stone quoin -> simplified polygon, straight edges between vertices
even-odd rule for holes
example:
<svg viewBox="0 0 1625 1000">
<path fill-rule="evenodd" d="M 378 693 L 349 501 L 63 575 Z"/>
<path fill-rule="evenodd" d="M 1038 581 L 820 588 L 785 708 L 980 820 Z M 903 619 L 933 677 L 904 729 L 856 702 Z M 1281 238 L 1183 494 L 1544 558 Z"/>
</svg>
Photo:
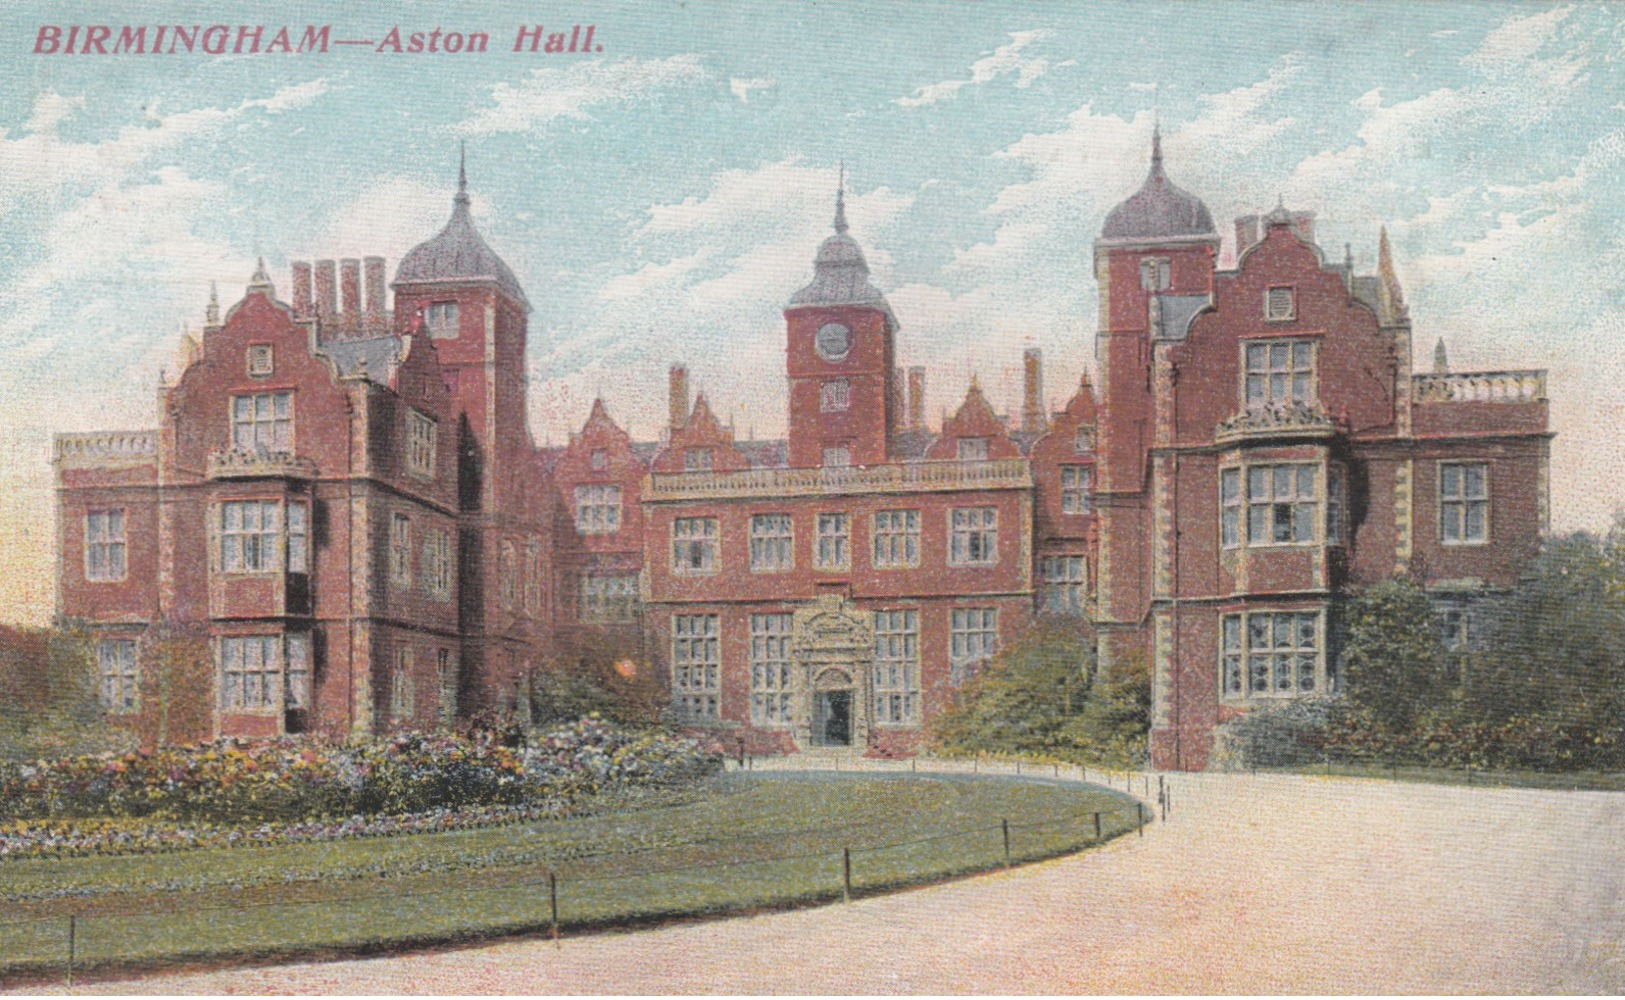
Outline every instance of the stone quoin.
<svg viewBox="0 0 1625 1000">
<path fill-rule="evenodd" d="M 1339 609 L 1352 589 L 1403 572 L 1429 588 L 1450 642 L 1465 647 L 1547 530 L 1549 439 L 1544 372 L 1450 372 L 1441 343 L 1431 372 L 1412 372 L 1412 322 L 1385 232 L 1374 275 L 1324 257 L 1311 212 L 1277 209 L 1236 219 L 1236 264 L 1220 268 L 1220 235 L 1205 204 L 1169 180 L 1155 135 L 1145 183 L 1109 214 L 1092 248 L 1099 309 L 1092 368 L 1057 412 L 1044 405 L 1042 354 L 1026 349 L 1021 411 L 998 414 L 973 377 L 936 427 L 927 422 L 925 369 L 900 365 L 902 321 L 873 282 L 838 189 L 831 235 L 816 249 L 811 277 L 783 306 L 790 431 L 784 440 L 739 440 L 678 364 L 670 370 L 667 425 L 655 440 L 634 440 L 598 398 L 566 445 L 539 449 L 529 431 L 525 368 L 530 303 L 517 277 L 475 228 L 462 175 L 446 226 L 400 260 L 388 290 L 383 258 L 295 261 L 285 302 L 262 265 L 224 316 L 212 295 L 200 338 L 186 338 L 181 374 L 158 389 L 158 429 L 57 437 L 59 617 L 87 630 L 112 716 L 132 722 L 160 710 L 156 672 L 165 635 L 206 638 L 212 684 L 179 696 L 207 702 L 207 729 L 169 738 L 314 732 L 336 736 L 442 725 L 475 713 L 527 717 L 533 677 L 598 647 L 623 675 L 659 677 L 681 724 L 752 752 L 906 754 L 966 681 L 1039 615 L 1090 620 L 1104 673 L 1144 667 L 1153 679 L 1151 757 L 1158 768 L 1206 768 L 1220 724 L 1262 704 L 1338 694 Z M 550 45 L 538 25 L 519 44 Z"/>
</svg>

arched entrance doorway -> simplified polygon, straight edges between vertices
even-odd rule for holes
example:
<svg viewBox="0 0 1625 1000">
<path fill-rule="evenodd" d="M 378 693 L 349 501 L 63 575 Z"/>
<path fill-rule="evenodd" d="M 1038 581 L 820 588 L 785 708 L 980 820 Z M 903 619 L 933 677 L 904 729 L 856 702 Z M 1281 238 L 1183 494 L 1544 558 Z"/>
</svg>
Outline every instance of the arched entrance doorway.
<svg viewBox="0 0 1625 1000">
<path fill-rule="evenodd" d="M 851 606 L 842 596 L 821 596 L 793 614 L 791 648 L 796 663 L 792 672 L 793 738 L 799 750 L 820 749 L 865 748 L 868 744 L 872 728 L 871 666 L 874 646 L 872 615 Z"/>
</svg>

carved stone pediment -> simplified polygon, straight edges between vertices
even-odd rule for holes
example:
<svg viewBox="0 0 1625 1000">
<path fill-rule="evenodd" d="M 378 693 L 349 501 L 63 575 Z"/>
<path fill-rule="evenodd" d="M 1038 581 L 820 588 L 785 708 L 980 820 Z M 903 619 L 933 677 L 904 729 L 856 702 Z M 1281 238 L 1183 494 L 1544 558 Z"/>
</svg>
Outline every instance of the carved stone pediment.
<svg viewBox="0 0 1625 1000">
<path fill-rule="evenodd" d="M 1215 440 L 1221 444 L 1251 438 L 1316 438 L 1332 436 L 1336 430 L 1335 422 L 1317 405 L 1293 401 L 1286 403 L 1257 405 L 1249 407 L 1219 423 L 1215 431 Z"/>
<path fill-rule="evenodd" d="M 841 596 L 817 597 L 813 603 L 794 613 L 792 632 L 792 649 L 798 658 L 808 663 L 842 663 L 871 660 L 874 641 L 872 615 L 851 607 Z"/>
</svg>

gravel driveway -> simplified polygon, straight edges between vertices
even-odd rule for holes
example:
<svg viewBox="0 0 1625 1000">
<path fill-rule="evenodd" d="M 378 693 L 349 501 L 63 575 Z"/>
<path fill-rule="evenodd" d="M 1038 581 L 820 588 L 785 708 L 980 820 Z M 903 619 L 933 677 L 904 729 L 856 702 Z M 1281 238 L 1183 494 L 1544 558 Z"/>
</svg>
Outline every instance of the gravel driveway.
<svg viewBox="0 0 1625 1000">
<path fill-rule="evenodd" d="M 1291 776 L 1173 775 L 1170 821 L 1079 856 L 842 905 L 623 933 L 405 954 L 389 958 L 216 971 L 93 984 L 86 990 L 114 993 L 817 993 L 1625 993 L 1625 793 L 1506 790 Z"/>
</svg>

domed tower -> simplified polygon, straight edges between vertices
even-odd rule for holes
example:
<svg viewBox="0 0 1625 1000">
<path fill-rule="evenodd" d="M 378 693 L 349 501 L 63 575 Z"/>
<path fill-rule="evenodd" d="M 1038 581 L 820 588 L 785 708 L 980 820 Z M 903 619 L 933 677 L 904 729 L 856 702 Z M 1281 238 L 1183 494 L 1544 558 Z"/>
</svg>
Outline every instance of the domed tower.
<svg viewBox="0 0 1625 1000">
<path fill-rule="evenodd" d="M 457 426 L 439 431 L 440 448 L 454 442 L 459 458 L 459 506 L 462 513 L 458 553 L 459 606 L 462 643 L 460 710 L 525 714 L 529 706 L 528 679 L 547 641 L 552 509 L 527 422 L 525 362 L 529 303 L 514 274 L 477 231 L 471 217 L 465 169 L 461 168 L 451 216 L 441 231 L 403 256 L 394 281 L 396 323 L 400 334 L 431 337 L 458 413 Z"/>
<path fill-rule="evenodd" d="M 450 219 L 438 234 L 413 248 L 401 259 L 393 285 L 397 323 L 402 332 L 424 332 L 434 340 L 441 363 L 448 372 L 452 394 L 458 401 L 473 451 L 463 447 L 462 507 L 466 510 L 493 510 L 503 505 L 492 492 L 499 480 L 496 469 L 510 461 L 523 461 L 530 446 L 525 401 L 525 357 L 529 303 L 514 274 L 475 228 L 471 215 L 465 167 L 460 166 L 458 187 Z"/>
<path fill-rule="evenodd" d="M 1152 533 L 1149 450 L 1161 443 L 1159 432 L 1166 424 L 1158 402 L 1172 398 L 1171 368 L 1157 359 L 1184 336 L 1183 324 L 1208 300 L 1221 238 L 1203 201 L 1172 183 L 1165 172 L 1159 131 L 1153 131 L 1150 169 L 1141 187 L 1109 213 L 1094 248 L 1099 300 L 1097 351 L 1100 388 L 1097 479 L 1100 543 L 1097 583 L 1100 617 L 1109 634 L 1113 623 L 1128 629 L 1142 621 L 1153 596 L 1145 543 Z M 1102 659 L 1109 664 L 1116 656 L 1109 642 L 1102 642 Z"/>
<path fill-rule="evenodd" d="M 787 328 L 787 370 L 789 381 L 789 462 L 792 467 L 881 464 L 888 460 L 890 442 L 898 426 L 894 339 L 899 325 L 882 293 L 871 284 L 863 251 L 849 234 L 845 212 L 844 181 L 838 190 L 833 234 L 821 243 L 814 262 L 813 281 L 793 295 L 784 311 Z"/>
</svg>

